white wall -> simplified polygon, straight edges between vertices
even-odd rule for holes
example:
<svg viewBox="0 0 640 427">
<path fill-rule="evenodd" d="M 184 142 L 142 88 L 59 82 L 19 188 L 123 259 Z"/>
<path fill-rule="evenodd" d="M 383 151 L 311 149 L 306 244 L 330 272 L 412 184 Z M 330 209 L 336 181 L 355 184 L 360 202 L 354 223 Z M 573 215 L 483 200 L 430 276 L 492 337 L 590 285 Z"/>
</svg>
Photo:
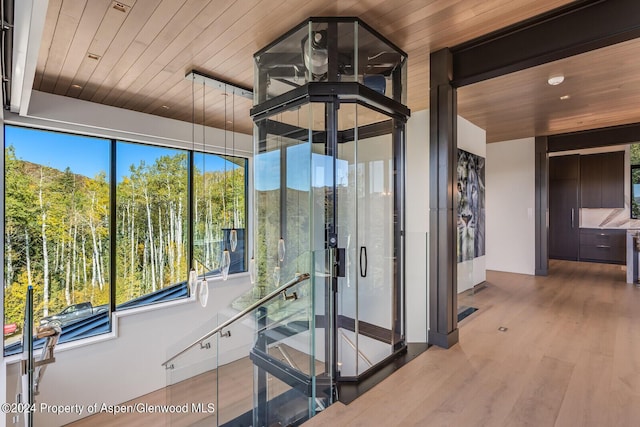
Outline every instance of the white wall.
<svg viewBox="0 0 640 427">
<path fill-rule="evenodd" d="M 534 173 L 535 145 L 534 137 L 516 140 L 487 144 L 486 181 L 486 245 L 487 250 L 486 269 L 534 275 L 535 271 L 535 224 L 534 219 L 535 197 L 535 177 Z"/>
<path fill-rule="evenodd" d="M 226 310 L 233 299 L 250 289 L 251 285 L 246 273 L 231 278 L 226 282 L 219 280 L 210 285 L 209 305 L 204 309 L 193 299 L 164 304 L 160 307 L 146 307 L 124 311 L 114 316 L 114 332 L 82 341 L 62 344 L 56 348 L 56 362 L 46 370 L 36 402 L 54 405 L 81 405 L 85 408 L 96 403 L 112 405 L 122 403 L 166 386 L 167 372 L 162 364 L 179 343 L 183 344 L 185 335 L 189 335 L 189 341 L 194 341 L 199 337 L 191 336 L 194 328 L 208 322 L 211 329 L 216 326 L 216 320 L 210 321 L 218 312 Z M 75 413 L 61 414 L 36 414 L 35 423 L 38 427 L 50 427 L 59 426 L 87 416 L 86 412 L 82 414 Z M 17 355 L 5 359 L 7 378 L 7 396 L 14 400 L 19 364 Z M 227 344 L 232 348 L 243 345 L 247 338 L 233 334 Z"/>
<path fill-rule="evenodd" d="M 468 121 L 458 115 L 457 122 L 457 140 L 458 148 L 479 156 L 486 158 L 486 131 Z M 486 280 L 486 255 L 458 263 L 457 278 L 458 287 L 457 288 L 459 294 Z M 488 230 L 484 231 L 488 236 Z M 488 217 L 487 211 L 485 216 Z"/>
<path fill-rule="evenodd" d="M 429 188 L 429 110 L 422 111 L 413 112 L 407 124 L 406 149 L 406 183 L 405 194 L 406 198 L 405 255 L 405 274 L 407 322 L 407 342 L 426 342 L 428 326 L 428 270 Z"/>
</svg>

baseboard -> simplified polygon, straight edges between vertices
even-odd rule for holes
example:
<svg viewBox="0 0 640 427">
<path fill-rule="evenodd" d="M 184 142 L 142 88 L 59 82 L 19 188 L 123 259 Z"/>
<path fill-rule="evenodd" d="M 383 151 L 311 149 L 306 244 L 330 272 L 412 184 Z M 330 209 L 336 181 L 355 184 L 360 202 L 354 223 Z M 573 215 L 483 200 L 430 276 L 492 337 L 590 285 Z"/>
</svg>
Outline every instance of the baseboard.
<svg viewBox="0 0 640 427">
<path fill-rule="evenodd" d="M 446 334 L 440 333 L 433 331 L 429 330 L 428 335 L 428 341 L 430 345 L 435 345 L 439 347 L 447 349 L 458 343 L 459 339 L 459 331 L 456 327 L 456 329 Z"/>
</svg>

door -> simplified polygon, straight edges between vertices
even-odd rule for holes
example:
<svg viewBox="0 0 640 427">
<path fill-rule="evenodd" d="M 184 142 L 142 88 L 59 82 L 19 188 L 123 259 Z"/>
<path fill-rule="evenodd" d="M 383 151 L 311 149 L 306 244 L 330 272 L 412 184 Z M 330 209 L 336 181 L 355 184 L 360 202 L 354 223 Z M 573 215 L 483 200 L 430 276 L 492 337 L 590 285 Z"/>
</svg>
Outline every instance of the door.
<svg viewBox="0 0 640 427">
<path fill-rule="evenodd" d="M 397 255 L 397 244 L 395 236 L 399 226 L 398 221 L 395 174 L 393 126 L 391 120 L 361 106 L 353 104 L 340 106 L 341 127 L 336 166 L 339 247 L 345 248 L 346 257 L 345 276 L 338 279 L 337 358 L 339 378 L 356 378 L 391 355 L 401 333 L 398 329 L 398 321 L 402 316 L 397 307 L 400 296 L 398 279 L 396 275 Z"/>
<path fill-rule="evenodd" d="M 555 259 L 573 260 L 577 261 L 579 257 L 579 198 L 580 156 L 576 155 L 566 156 L 550 157 L 549 162 L 549 257 Z"/>
</svg>

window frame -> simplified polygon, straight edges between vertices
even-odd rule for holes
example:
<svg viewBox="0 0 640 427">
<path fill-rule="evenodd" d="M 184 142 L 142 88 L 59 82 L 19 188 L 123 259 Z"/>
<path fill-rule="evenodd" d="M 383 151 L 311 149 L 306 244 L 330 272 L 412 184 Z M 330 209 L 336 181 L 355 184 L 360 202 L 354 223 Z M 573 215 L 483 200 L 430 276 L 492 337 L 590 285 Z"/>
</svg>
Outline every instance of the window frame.
<svg viewBox="0 0 640 427">
<path fill-rule="evenodd" d="M 636 208 L 638 212 L 634 215 L 634 206 L 635 202 L 634 191 L 634 171 L 638 170 L 640 175 L 640 164 L 631 164 L 630 167 L 630 208 L 629 206 L 630 214 L 630 219 L 640 219 L 640 204 L 638 204 Z M 640 193 L 636 196 L 640 197 Z M 640 185 L 640 182 L 637 184 Z"/>
<path fill-rule="evenodd" d="M 252 182 L 251 176 L 252 157 L 248 155 L 240 155 L 236 152 L 232 154 L 219 152 L 211 150 L 196 150 L 194 144 L 190 147 L 186 144 L 162 144 L 155 142 L 117 137 L 94 132 L 89 128 L 80 130 L 51 127 L 11 120 L 4 120 L 2 128 L 3 136 L 3 151 L 7 148 L 6 127 L 22 128 L 88 138 L 93 138 L 108 141 L 110 154 L 109 163 L 109 234 L 109 264 L 108 268 L 110 277 L 109 326 L 109 331 L 63 341 L 59 343 L 76 343 L 87 340 L 93 340 L 101 336 L 112 334 L 116 329 L 113 324 L 114 315 L 121 316 L 128 312 L 139 312 L 139 310 L 153 310 L 160 309 L 164 304 L 168 307 L 188 300 L 194 296 L 189 295 L 187 283 L 189 269 L 193 262 L 194 232 L 193 222 L 194 182 L 194 159 L 196 154 L 213 155 L 223 158 L 231 158 L 242 159 L 244 170 L 244 208 L 242 212 L 244 216 L 245 241 L 243 271 L 229 272 L 229 278 L 247 274 L 249 253 L 252 243 L 252 231 L 253 227 L 251 214 L 253 200 L 249 186 Z M 183 283 L 187 291 L 186 295 L 157 302 L 153 302 L 121 308 L 116 307 L 116 291 L 117 287 L 116 260 L 117 194 L 116 196 L 117 180 L 116 172 L 117 164 L 117 148 L 118 142 L 179 150 L 187 152 L 187 226 L 185 227 L 188 262 L 188 268 L 185 272 L 185 281 L 165 286 L 160 289 L 166 289 Z M 16 353 L 6 353 L 3 340 L 3 353 L 5 357 L 10 356 Z M 6 164 L 3 163 L 3 185 L 6 178 L 5 173 Z M 221 276 L 207 276 L 214 280 L 222 280 Z M 6 221 L 6 211 L 1 221 Z M 3 295 L 3 313 L 5 300 Z M 3 246 L 5 236 L 3 231 Z M 3 204 L 5 196 L 3 192 Z"/>
</svg>

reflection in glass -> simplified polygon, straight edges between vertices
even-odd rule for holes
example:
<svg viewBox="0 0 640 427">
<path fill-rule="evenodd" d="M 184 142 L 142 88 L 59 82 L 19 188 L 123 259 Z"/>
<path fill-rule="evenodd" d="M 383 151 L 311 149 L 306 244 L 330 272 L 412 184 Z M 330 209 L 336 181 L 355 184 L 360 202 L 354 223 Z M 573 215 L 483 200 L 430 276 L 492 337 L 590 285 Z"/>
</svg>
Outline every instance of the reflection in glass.
<svg viewBox="0 0 640 427">
<path fill-rule="evenodd" d="M 229 272 L 230 264 L 230 254 L 229 250 L 225 249 L 222 254 L 221 257 L 220 264 L 220 268 L 219 266 L 223 279 L 223 280 L 227 280 Z"/>
<path fill-rule="evenodd" d="M 286 251 L 285 246 L 285 242 L 283 238 L 281 237 L 278 242 L 278 258 L 280 262 L 283 262 L 284 260 Z"/>
<path fill-rule="evenodd" d="M 255 259 L 253 256 L 250 260 L 249 264 L 249 268 L 250 280 L 251 284 L 255 284 L 256 278 L 256 264 Z"/>
<path fill-rule="evenodd" d="M 235 228 L 230 231 L 229 244 L 230 242 L 230 249 L 233 253 L 236 249 L 237 245 L 238 242 L 237 237 L 237 231 Z"/>
<path fill-rule="evenodd" d="M 196 291 L 197 283 L 197 275 L 196 270 L 192 268 L 190 271 L 188 283 L 190 292 L 190 295 L 195 295 Z"/>
<path fill-rule="evenodd" d="M 203 266 L 205 272 L 217 275 L 246 271 L 245 251 L 246 193 L 245 173 L 247 164 L 246 159 L 212 154 L 194 153 L 194 162 L 193 180 L 194 244 L 193 253 L 196 261 Z M 237 206 L 233 211 L 224 207 L 232 205 Z M 226 224 L 234 224 L 232 229 L 224 228 Z M 226 250 L 231 252 L 228 257 L 222 253 Z"/>
<path fill-rule="evenodd" d="M 279 266 L 275 266 L 277 267 L 274 267 L 273 276 L 273 278 L 275 286 L 278 286 L 280 282 L 280 280 L 281 270 Z"/>
</svg>

